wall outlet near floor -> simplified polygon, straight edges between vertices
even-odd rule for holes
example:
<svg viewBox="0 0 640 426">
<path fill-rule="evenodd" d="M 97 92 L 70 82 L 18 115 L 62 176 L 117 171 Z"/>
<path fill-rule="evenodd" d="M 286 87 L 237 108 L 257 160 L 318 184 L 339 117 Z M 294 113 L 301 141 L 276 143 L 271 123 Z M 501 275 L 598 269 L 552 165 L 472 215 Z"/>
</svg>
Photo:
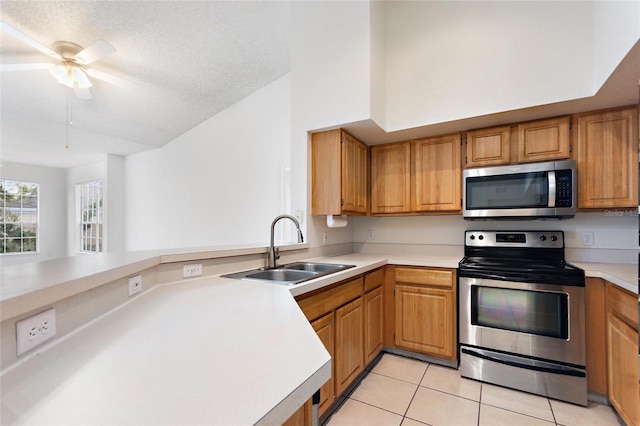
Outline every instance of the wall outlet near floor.
<svg viewBox="0 0 640 426">
<path fill-rule="evenodd" d="M 594 233 L 590 231 L 582 231 L 582 242 L 583 246 L 593 246 L 594 242 Z"/>
<path fill-rule="evenodd" d="M 131 296 L 141 291 L 142 287 L 142 276 L 140 275 L 135 275 L 137 276 L 130 277 L 128 283 L 128 295 Z"/>
<path fill-rule="evenodd" d="M 31 349 L 54 337 L 56 333 L 56 322 L 55 309 L 53 308 L 26 319 L 16 322 L 16 329 L 17 351 L 18 356 Z"/>
<path fill-rule="evenodd" d="M 203 275 L 202 274 L 202 264 L 192 264 L 188 265 L 184 265 L 183 268 L 183 278 L 199 276 Z"/>
</svg>

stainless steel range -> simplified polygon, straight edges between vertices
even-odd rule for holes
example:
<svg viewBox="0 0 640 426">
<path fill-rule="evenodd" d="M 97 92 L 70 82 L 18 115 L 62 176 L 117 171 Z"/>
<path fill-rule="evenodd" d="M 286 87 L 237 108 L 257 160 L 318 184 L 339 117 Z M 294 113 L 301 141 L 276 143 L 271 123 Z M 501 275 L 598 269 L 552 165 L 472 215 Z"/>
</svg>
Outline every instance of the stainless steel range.
<svg viewBox="0 0 640 426">
<path fill-rule="evenodd" d="M 565 262 L 564 254 L 564 235 L 562 231 L 465 231 L 465 256 L 459 265 L 459 304 L 460 371 L 463 376 L 586 406 L 587 402 L 587 379 L 585 365 L 585 284 L 584 271 Z"/>
</svg>

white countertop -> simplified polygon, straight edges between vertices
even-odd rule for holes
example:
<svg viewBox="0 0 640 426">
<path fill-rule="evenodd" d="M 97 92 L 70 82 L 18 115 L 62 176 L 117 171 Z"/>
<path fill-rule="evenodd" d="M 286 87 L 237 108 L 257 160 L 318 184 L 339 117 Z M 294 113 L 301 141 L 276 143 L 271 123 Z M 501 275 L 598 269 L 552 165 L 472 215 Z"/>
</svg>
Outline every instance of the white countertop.
<svg viewBox="0 0 640 426">
<path fill-rule="evenodd" d="M 307 400 L 331 375 L 330 357 L 286 287 L 214 277 L 210 277 L 158 286 L 24 362 L 2 374 L 1 424 L 129 424 L 134 425 L 279 424 Z"/>
<path fill-rule="evenodd" d="M 112 312 L 29 356 L 2 373 L 1 424 L 229 424 L 280 423 L 308 399 L 330 376 L 330 357 L 292 297 L 341 281 L 386 264 L 457 268 L 459 256 L 410 254 L 398 255 L 356 253 L 345 255 L 310 259 L 321 262 L 353 264 L 353 268 L 293 286 L 236 280 L 212 276 L 160 285 L 132 299 Z M 637 266 L 628 264 L 598 264 L 572 262 L 589 276 L 603 278 L 631 291 L 637 291 Z M 138 260 L 137 265 L 145 265 L 148 260 Z"/>
</svg>

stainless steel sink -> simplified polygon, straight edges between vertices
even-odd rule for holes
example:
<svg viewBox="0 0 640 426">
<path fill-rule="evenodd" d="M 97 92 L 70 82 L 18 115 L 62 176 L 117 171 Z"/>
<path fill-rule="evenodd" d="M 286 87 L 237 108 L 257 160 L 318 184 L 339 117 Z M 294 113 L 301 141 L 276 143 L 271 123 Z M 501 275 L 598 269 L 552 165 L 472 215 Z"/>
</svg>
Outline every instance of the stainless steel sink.
<svg viewBox="0 0 640 426">
<path fill-rule="evenodd" d="M 325 263 L 303 262 L 297 262 L 289 264 L 283 265 L 272 268 L 262 268 L 222 275 L 222 277 L 246 280 L 256 280 L 285 285 L 292 285 L 337 272 L 354 267 L 356 265 L 333 264 Z"/>
<path fill-rule="evenodd" d="M 293 282 L 310 279 L 317 277 L 318 273 L 310 271 L 306 271 L 283 269 L 269 269 L 247 275 L 244 278 L 250 279 L 265 280 L 287 282 Z"/>
<path fill-rule="evenodd" d="M 353 265 L 333 264 L 323 263 L 301 262 L 298 262 L 290 264 L 277 267 L 289 270 L 294 270 L 309 271 L 321 273 L 331 273 L 339 271 L 353 267 Z"/>
</svg>

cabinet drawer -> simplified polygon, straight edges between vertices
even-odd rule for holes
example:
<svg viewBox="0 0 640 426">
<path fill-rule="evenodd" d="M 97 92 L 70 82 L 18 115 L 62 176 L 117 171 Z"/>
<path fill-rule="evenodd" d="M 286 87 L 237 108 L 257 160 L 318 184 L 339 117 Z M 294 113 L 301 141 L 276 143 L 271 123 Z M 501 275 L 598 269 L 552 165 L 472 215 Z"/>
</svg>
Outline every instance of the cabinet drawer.
<svg viewBox="0 0 640 426">
<path fill-rule="evenodd" d="M 631 293 L 619 288 L 613 284 L 606 282 L 606 288 L 607 312 L 613 312 L 635 330 L 638 331 L 638 313 L 637 296 Z"/>
<path fill-rule="evenodd" d="M 454 271 L 449 269 L 436 269 L 416 267 L 411 267 L 397 266 L 395 269 L 395 283 L 405 283 L 423 285 L 447 288 L 453 288 L 455 277 Z"/>
<path fill-rule="evenodd" d="M 382 285 L 384 278 L 384 271 L 382 267 L 376 270 L 365 274 L 364 283 L 364 293 L 368 292 L 373 289 Z"/>
<path fill-rule="evenodd" d="M 298 304 L 309 321 L 314 320 L 322 315 L 335 309 L 359 297 L 363 294 L 363 289 L 364 281 L 362 277 L 357 278 L 338 285 L 327 290 L 316 293 L 306 298 L 302 295 L 298 300 Z"/>
</svg>

